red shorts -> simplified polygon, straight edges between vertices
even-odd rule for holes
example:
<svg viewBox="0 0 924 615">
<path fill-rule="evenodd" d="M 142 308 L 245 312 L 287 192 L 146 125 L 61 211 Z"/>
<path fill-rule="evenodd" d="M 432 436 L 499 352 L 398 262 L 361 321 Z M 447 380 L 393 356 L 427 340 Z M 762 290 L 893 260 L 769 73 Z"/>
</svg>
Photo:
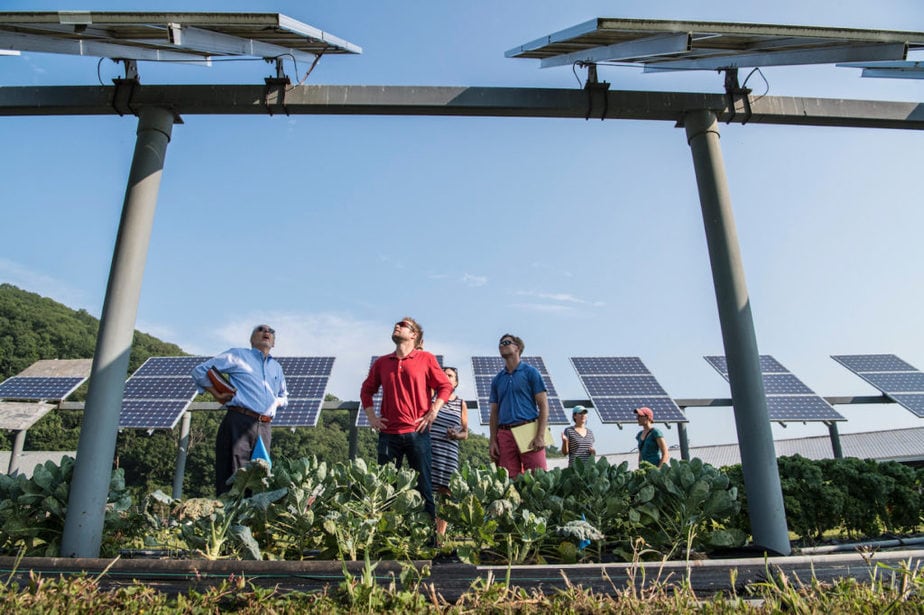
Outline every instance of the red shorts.
<svg viewBox="0 0 924 615">
<path fill-rule="evenodd" d="M 506 469 L 511 478 L 515 477 L 525 471 L 535 469 L 547 470 L 545 449 L 524 453 L 520 453 L 515 439 L 511 431 L 506 429 L 497 429 L 497 440 L 500 459 L 498 465 Z"/>
</svg>

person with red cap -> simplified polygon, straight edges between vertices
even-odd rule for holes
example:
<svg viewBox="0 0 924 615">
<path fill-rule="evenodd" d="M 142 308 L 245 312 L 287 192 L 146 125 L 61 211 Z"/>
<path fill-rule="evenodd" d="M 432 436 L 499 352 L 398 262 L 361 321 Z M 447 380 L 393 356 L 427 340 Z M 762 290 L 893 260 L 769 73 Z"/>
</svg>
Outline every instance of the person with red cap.
<svg viewBox="0 0 924 615">
<path fill-rule="evenodd" d="M 647 462 L 659 468 L 667 461 L 669 456 L 668 447 L 662 432 L 654 426 L 653 411 L 648 407 L 641 407 L 634 410 L 638 425 L 643 428 L 636 436 L 639 454 L 639 464 Z"/>
</svg>

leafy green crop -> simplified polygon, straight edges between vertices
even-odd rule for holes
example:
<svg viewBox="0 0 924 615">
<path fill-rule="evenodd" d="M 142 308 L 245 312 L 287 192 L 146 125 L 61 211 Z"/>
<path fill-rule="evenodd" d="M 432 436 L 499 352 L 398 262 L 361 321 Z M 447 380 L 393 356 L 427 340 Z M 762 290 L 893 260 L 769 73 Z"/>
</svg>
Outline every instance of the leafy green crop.
<svg viewBox="0 0 924 615">
<path fill-rule="evenodd" d="M 22 553 L 27 556 L 59 556 L 60 542 L 65 520 L 70 486 L 75 460 L 67 456 L 62 459 L 60 467 L 50 460 L 36 467 L 31 478 L 21 474 L 10 475 L 0 474 L 0 551 L 9 554 Z M 132 530 L 127 512 L 131 506 L 131 499 L 125 487 L 124 475 L 121 469 L 116 469 L 112 475 L 104 520 L 104 535 L 109 540 L 102 545 L 102 554 L 112 553 L 114 547 L 113 540 L 121 540 Z"/>
</svg>

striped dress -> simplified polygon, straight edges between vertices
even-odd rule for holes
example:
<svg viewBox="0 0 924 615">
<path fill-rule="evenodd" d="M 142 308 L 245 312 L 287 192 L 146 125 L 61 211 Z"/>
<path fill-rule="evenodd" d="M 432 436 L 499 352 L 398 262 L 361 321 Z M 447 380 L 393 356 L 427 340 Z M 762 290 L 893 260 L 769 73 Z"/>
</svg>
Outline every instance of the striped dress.
<svg viewBox="0 0 924 615">
<path fill-rule="evenodd" d="M 459 468 L 459 441 L 449 439 L 447 435 L 447 428 L 457 430 L 461 428 L 461 412 L 463 400 L 460 396 L 455 399 L 448 401 L 440 410 L 430 429 L 432 452 L 431 480 L 433 488 L 442 487 L 448 487 L 452 474 Z"/>
<path fill-rule="evenodd" d="M 565 429 L 565 436 L 568 442 L 569 453 L 568 464 L 570 466 L 574 464 L 575 459 L 580 458 L 587 458 L 591 457 L 590 449 L 593 447 L 595 441 L 593 432 L 587 428 L 585 437 L 580 435 L 572 425 Z"/>
</svg>

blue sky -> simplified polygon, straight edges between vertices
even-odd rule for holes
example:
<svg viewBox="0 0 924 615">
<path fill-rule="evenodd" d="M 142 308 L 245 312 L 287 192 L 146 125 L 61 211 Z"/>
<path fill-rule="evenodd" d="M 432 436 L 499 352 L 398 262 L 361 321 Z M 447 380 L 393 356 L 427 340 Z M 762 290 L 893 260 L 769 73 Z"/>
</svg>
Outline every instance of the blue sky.
<svg viewBox="0 0 924 615">
<path fill-rule="evenodd" d="M 562 398 L 587 398 L 567 359 L 572 356 L 634 355 L 642 358 L 672 397 L 727 397 L 726 383 L 701 357 L 723 351 L 691 157 L 682 129 L 660 122 L 488 118 L 189 116 L 172 131 L 136 326 L 195 353 L 210 354 L 245 343 L 252 324 L 265 321 L 278 328 L 278 355 L 336 355 L 329 392 L 355 401 L 371 355 L 389 351 L 391 323 L 407 313 L 424 323 L 428 348 L 461 367 L 462 395 L 475 398 L 469 356 L 496 354 L 496 338 L 509 330 L 526 339 L 527 353 L 543 355 Z M 766 126 L 722 126 L 722 146 L 761 353 L 773 355 L 821 395 L 871 395 L 876 391 L 828 358 L 830 354 L 893 353 L 924 369 L 921 177 L 915 172 L 923 137 L 911 131 Z M 449 3 L 348 1 L 207 3 L 191 0 L 177 5 L 134 2 L 42 3 L 40 10 L 88 9 L 280 12 L 363 47 L 363 55 L 323 58 L 307 81 L 312 84 L 580 87 L 570 68 L 540 69 L 536 61 L 506 59 L 505 50 L 598 16 L 924 30 L 924 7 L 917 0 L 729 2 L 555 2 L 546 0 Z M 99 315 L 135 138 L 135 117 L 2 117 L 3 224 L 0 228 L 0 279 Z M 832 67 L 764 68 L 770 95 L 922 101 L 924 81 L 861 79 L 858 70 Z M 0 58 L 0 85 L 97 85 L 97 59 L 32 53 Z M 215 63 L 211 68 L 140 63 L 141 83 L 260 83 L 273 69 L 262 61 Z M 635 68 L 601 68 L 600 76 L 617 89 L 722 92 L 721 76 L 711 72 L 647 75 Z M 918 425 L 921 421 L 896 405 L 842 406 L 842 433 Z M 732 410 L 689 409 L 691 446 L 735 441 Z M 592 414 L 600 453 L 630 450 L 635 430 L 601 426 Z M 824 425 L 773 426 L 776 437 L 828 434 Z M 104 84 L 121 73 L 108 59 L 98 66 Z M 13 2 L 3 10 L 38 10 L 33 3 Z M 764 84 L 755 76 L 750 84 L 760 95 Z"/>
</svg>

